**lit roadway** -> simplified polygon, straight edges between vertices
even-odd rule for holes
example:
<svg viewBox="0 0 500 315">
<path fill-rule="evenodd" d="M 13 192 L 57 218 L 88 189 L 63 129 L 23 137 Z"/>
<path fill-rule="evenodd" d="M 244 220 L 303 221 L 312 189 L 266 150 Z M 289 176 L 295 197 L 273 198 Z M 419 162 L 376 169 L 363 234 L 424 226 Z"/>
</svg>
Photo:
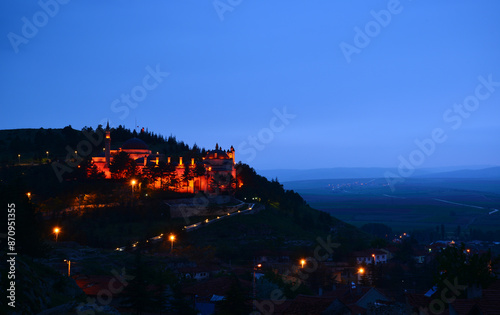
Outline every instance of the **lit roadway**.
<svg viewBox="0 0 500 315">
<path fill-rule="evenodd" d="M 216 218 L 211 220 L 207 219 L 205 221 L 196 223 L 185 227 L 184 228 L 185 231 L 188 232 L 195 230 L 199 228 L 213 223 L 229 217 L 241 214 L 248 214 L 257 212 L 255 211 L 251 211 L 255 208 L 255 204 L 250 204 L 249 209 L 245 210 L 239 210 L 232 213 L 227 213 L 227 215 L 219 216 Z M 159 235 L 148 239 L 147 242 L 155 243 L 159 241 L 163 238 L 163 234 Z M 114 250 L 119 251 L 124 251 L 127 247 L 119 247 Z M 132 243 L 132 247 L 136 247 L 139 242 Z M 260 204 L 256 207 L 262 207 Z"/>
<path fill-rule="evenodd" d="M 473 208 L 480 209 L 490 210 L 492 208 L 488 208 L 479 206 L 465 204 L 461 203 L 453 202 L 445 200 L 439 199 L 434 198 L 434 200 L 450 204 Z M 478 216 L 473 218 L 465 227 L 467 229 L 470 225 L 474 223 L 476 219 L 477 219 L 484 216 L 491 215 L 499 211 L 498 209 L 493 209 L 487 213 L 479 215 Z"/>
<path fill-rule="evenodd" d="M 235 212 L 231 213 L 227 213 L 227 215 L 221 216 L 217 216 L 217 218 L 210 220 L 206 219 L 205 221 L 196 223 L 188 226 L 185 226 L 184 229 L 187 233 L 191 231 L 215 222 L 219 221 L 228 217 L 240 214 L 246 214 L 248 213 L 254 208 L 255 204 L 251 204 L 247 210 L 239 210 Z"/>
</svg>

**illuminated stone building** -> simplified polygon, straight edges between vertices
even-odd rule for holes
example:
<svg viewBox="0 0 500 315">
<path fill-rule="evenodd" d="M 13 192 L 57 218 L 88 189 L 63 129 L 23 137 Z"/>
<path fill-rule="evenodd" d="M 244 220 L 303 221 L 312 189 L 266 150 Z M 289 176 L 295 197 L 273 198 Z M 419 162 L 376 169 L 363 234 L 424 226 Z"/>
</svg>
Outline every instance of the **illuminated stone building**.
<svg viewBox="0 0 500 315">
<path fill-rule="evenodd" d="M 177 180 L 175 186 L 169 186 L 169 188 L 182 192 L 194 192 L 198 191 L 213 192 L 216 190 L 226 190 L 231 187 L 236 187 L 235 150 L 231 145 L 230 150 L 222 150 L 217 143 L 214 150 L 207 151 L 201 161 L 197 161 L 193 158 L 189 161 L 184 161 L 182 156 L 175 158 L 167 157 L 163 154 L 153 153 L 145 142 L 137 138 L 128 139 L 118 150 L 111 150 L 111 140 L 110 131 L 106 129 L 105 140 L 105 146 L 103 154 L 92 158 L 94 165 L 96 165 L 99 171 L 103 172 L 106 178 L 111 178 L 110 166 L 113 156 L 122 151 L 127 153 L 131 159 L 136 162 L 139 172 L 145 175 L 150 172 L 161 163 L 165 163 L 174 169 L 175 174 L 174 176 Z M 195 176 L 197 167 L 204 166 L 204 175 L 199 176 Z M 163 179 L 158 178 L 152 185 L 157 188 L 161 188 Z M 191 177 L 189 180 L 183 180 L 186 172 L 186 168 L 190 169 Z M 229 181 L 230 177 L 234 180 Z"/>
</svg>

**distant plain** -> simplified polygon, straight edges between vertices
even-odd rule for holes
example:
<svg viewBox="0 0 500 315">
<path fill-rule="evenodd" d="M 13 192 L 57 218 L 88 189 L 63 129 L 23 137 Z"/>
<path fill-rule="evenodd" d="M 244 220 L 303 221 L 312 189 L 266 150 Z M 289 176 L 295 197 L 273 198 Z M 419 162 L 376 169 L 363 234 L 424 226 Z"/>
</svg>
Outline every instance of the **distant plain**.
<svg viewBox="0 0 500 315">
<path fill-rule="evenodd" d="M 366 223 L 383 223 L 389 226 L 395 231 L 401 232 L 416 229 L 434 228 L 443 224 L 449 229 L 460 226 L 463 231 L 470 228 L 479 229 L 484 231 L 500 229 L 500 211 L 495 212 L 496 209 L 500 210 L 500 180 L 492 179 L 428 178 L 407 178 L 392 189 L 384 178 L 360 178 L 358 179 L 330 179 L 289 181 L 283 183 L 285 188 L 297 191 L 313 208 L 327 212 L 339 219 L 359 227 Z"/>
</svg>

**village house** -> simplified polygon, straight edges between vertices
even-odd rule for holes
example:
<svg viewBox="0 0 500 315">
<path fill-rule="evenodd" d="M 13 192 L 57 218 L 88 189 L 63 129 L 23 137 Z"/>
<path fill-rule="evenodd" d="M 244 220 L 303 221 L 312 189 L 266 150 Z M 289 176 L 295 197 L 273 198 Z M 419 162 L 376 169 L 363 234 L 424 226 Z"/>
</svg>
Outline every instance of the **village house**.
<svg viewBox="0 0 500 315">
<path fill-rule="evenodd" d="M 389 258 L 389 252 L 385 250 L 379 249 L 370 249 L 368 250 L 367 250 L 355 252 L 353 254 L 356 259 L 356 263 L 359 264 L 365 263 L 366 264 L 382 264 L 387 262 Z"/>
</svg>

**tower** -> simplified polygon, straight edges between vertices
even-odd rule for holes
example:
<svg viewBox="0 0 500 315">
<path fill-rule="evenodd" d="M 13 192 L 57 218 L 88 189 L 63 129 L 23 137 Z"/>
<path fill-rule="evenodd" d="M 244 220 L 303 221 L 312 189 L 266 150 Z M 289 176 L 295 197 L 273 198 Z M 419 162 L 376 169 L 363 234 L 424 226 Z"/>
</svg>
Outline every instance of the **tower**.
<svg viewBox="0 0 500 315">
<path fill-rule="evenodd" d="M 109 124 L 109 120 L 106 127 L 105 136 L 105 167 L 108 168 L 109 168 L 110 164 L 110 141 L 111 143 Z"/>
<path fill-rule="evenodd" d="M 237 177 L 235 163 L 235 150 L 233 146 L 231 145 L 230 151 L 231 149 L 231 155 L 230 153 L 232 160 L 232 169 L 231 174 L 236 181 L 237 179 Z"/>
</svg>

